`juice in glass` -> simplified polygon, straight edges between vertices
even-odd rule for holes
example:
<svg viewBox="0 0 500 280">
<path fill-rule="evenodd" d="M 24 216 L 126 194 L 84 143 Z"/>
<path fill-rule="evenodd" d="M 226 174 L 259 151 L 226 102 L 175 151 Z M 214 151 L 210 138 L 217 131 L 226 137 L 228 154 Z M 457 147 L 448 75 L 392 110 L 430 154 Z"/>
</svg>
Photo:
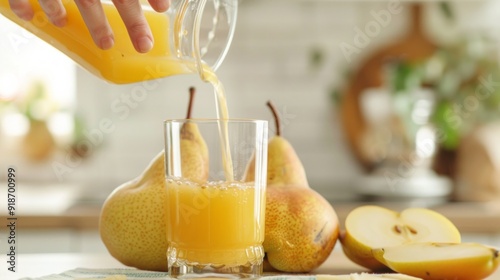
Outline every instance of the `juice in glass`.
<svg viewBox="0 0 500 280">
<path fill-rule="evenodd" d="M 206 274 L 220 278 L 256 278 L 262 274 L 264 252 L 263 248 L 265 219 L 265 196 L 267 165 L 267 122 L 259 120 L 213 119 L 165 120 L 165 157 L 167 201 L 165 208 L 167 215 L 167 235 L 168 247 L 167 254 L 169 277 L 180 279 L 202 277 Z M 193 157 L 193 149 L 196 149 L 209 156 Z M 182 128 L 189 123 L 191 133 L 181 133 Z M 220 112 L 222 116 L 228 115 L 225 106 L 221 106 Z M 226 100 L 221 97 L 221 104 Z M 248 174 L 254 174 L 251 179 Z"/>
<path fill-rule="evenodd" d="M 221 182 L 201 184 L 182 180 L 168 179 L 167 183 L 169 211 L 168 228 L 168 237 L 171 247 L 170 252 L 174 249 L 180 263 L 185 259 L 190 262 L 218 267 L 223 265 L 228 266 L 247 266 L 261 263 L 264 253 L 261 246 L 264 239 L 264 212 L 265 194 L 263 188 L 255 188 L 253 183 L 235 183 Z"/>
</svg>

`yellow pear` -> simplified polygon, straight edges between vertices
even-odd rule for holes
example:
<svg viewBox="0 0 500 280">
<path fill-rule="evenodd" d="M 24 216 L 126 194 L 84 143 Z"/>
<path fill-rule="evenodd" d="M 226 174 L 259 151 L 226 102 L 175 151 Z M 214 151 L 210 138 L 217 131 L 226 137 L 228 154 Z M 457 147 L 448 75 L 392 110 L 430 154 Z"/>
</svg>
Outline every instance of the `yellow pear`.
<svg viewBox="0 0 500 280">
<path fill-rule="evenodd" d="M 194 182 L 204 182 L 207 180 L 209 171 L 208 166 L 208 149 L 204 140 L 202 137 L 198 127 L 195 123 L 187 121 L 182 127 L 180 139 L 181 161 L 182 177 L 190 180 Z M 194 99 L 195 90 L 192 86 L 189 90 L 190 96 L 186 119 L 191 119 L 192 103 Z"/>
<path fill-rule="evenodd" d="M 358 207 L 350 212 L 346 218 L 345 223 L 345 232 L 341 233 L 340 240 L 344 253 L 351 260 L 360 265 L 375 271 L 387 270 L 387 267 L 373 256 L 372 250 L 376 248 L 393 246 L 410 243 L 421 242 L 460 242 L 461 238 L 458 230 L 452 222 L 442 215 L 430 209 L 418 208 L 407 208 L 401 212 L 397 212 L 383 207 L 372 205 L 366 205 Z"/>
<path fill-rule="evenodd" d="M 421 278 L 428 280 L 441 280 L 445 279 L 456 280 L 472 280 L 483 279 L 489 276 L 498 268 L 500 261 L 499 250 L 481 244 L 473 243 L 411 243 L 391 247 L 374 249 L 373 253 L 376 259 L 385 264 L 394 271 Z"/>
<path fill-rule="evenodd" d="M 166 231 L 166 206 L 167 202 L 165 180 L 165 167 L 164 152 L 162 151 L 153 160 L 141 176 L 131 181 L 123 184 L 113 191 L 104 203 L 101 211 L 99 229 L 101 238 L 110 254 L 125 265 L 147 270 L 166 271 L 167 265 L 166 252 L 167 248 Z"/>
<path fill-rule="evenodd" d="M 167 249 L 167 217 L 166 213 L 167 201 L 167 195 L 165 175 L 165 154 L 162 150 L 153 160 L 143 173 L 133 180 L 125 183 L 114 190 L 105 201 L 101 211 L 99 228 L 101 239 L 112 256 L 124 264 L 130 266 L 145 270 L 166 271 L 167 267 L 166 253 Z M 180 128 L 185 132 L 181 132 L 181 158 L 184 175 L 193 180 L 207 180 L 208 172 L 208 155 L 206 151 L 206 146 L 195 125 L 190 125 Z M 188 111 L 189 118 L 194 96 L 194 89 L 190 89 L 190 99 Z M 197 152 L 203 156 L 194 157 Z"/>
<path fill-rule="evenodd" d="M 281 132 L 279 117 L 276 110 L 272 104 L 268 102 L 276 121 L 277 135 L 270 140 L 268 151 L 268 171 L 266 195 L 266 202 L 265 237 L 263 245 L 266 255 L 266 261 L 274 269 L 285 272 L 308 272 L 320 266 L 329 256 L 338 238 L 339 226 L 337 215 L 332 206 L 319 194 L 309 187 L 303 166 L 294 150 L 287 140 L 280 136 Z M 253 180 L 253 172 L 250 167 L 247 174 L 247 180 Z"/>
<path fill-rule="evenodd" d="M 271 267 L 277 270 L 285 272 L 309 272 L 320 266 L 328 257 L 337 241 L 338 233 L 338 220 L 335 212 L 329 203 L 319 194 L 313 190 L 295 186 L 288 186 L 284 188 L 280 187 L 276 188 L 271 187 L 266 190 L 265 237 L 263 245 L 266 257 Z"/>
<path fill-rule="evenodd" d="M 291 144 L 285 138 L 281 136 L 281 128 L 280 119 L 277 111 L 270 101 L 266 104 L 271 108 L 275 121 L 276 135 L 268 141 L 268 157 L 267 180 L 267 185 L 275 187 L 286 186 L 291 185 L 308 188 L 309 186 L 304 168 L 299 158 Z M 254 176 L 254 164 L 250 164 L 246 173 L 247 177 L 247 180 L 253 180 Z"/>
</svg>

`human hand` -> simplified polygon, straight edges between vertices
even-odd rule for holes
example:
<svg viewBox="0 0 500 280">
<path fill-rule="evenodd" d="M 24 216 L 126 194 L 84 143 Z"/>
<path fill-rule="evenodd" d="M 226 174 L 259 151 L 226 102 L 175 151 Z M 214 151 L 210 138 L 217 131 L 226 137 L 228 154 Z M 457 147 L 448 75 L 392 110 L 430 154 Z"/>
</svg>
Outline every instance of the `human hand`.
<svg viewBox="0 0 500 280">
<path fill-rule="evenodd" d="M 127 29 L 131 41 L 138 52 L 144 53 L 149 51 L 153 45 L 153 37 L 149 26 L 142 12 L 140 0 L 112 0 L 119 13 Z M 100 0 L 74 0 L 91 35 L 96 45 L 102 49 L 108 49 L 112 47 L 114 43 L 114 36 L 112 30 L 106 17 Z M 38 0 L 43 10 L 51 22 L 55 25 L 61 27 L 66 24 L 66 11 L 61 0 Z M 30 20 L 34 17 L 34 12 L 29 0 L 9 0 L 10 7 L 16 15 L 25 20 Z M 158 12 L 164 12 L 170 7 L 170 0 L 147 0 L 154 10 Z"/>
</svg>

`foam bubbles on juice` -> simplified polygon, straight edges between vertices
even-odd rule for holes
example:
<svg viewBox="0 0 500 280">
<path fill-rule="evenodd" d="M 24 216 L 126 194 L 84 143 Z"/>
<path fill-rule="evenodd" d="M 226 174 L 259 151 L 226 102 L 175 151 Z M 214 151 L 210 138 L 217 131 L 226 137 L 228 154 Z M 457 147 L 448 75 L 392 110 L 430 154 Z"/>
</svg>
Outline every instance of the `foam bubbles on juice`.
<svg viewBox="0 0 500 280">
<path fill-rule="evenodd" d="M 187 179 L 179 177 L 172 177 L 167 179 L 167 184 L 174 184 L 179 186 L 183 186 L 196 187 L 202 189 L 215 189 L 224 191 L 237 189 L 238 190 L 242 190 L 254 187 L 254 182 L 230 181 L 209 181 L 201 183 L 191 181 Z"/>
</svg>

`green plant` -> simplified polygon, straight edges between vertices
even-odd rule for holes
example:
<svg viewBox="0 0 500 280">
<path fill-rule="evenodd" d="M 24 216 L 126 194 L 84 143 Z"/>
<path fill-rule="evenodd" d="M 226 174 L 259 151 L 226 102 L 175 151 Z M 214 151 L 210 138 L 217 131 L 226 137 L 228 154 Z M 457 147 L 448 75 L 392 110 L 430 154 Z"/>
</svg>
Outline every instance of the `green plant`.
<svg viewBox="0 0 500 280">
<path fill-rule="evenodd" d="M 431 120 L 437 131 L 441 146 L 446 149 L 453 150 L 458 146 L 462 134 L 477 124 L 491 121 L 500 117 L 500 70 L 494 42 L 486 37 L 480 36 L 467 36 L 452 45 L 440 47 L 433 56 L 422 62 L 413 64 L 403 61 L 395 61 L 388 67 L 387 76 L 387 83 L 392 93 L 396 96 L 404 95 L 420 88 L 425 88 L 433 92 L 435 102 Z"/>
</svg>

